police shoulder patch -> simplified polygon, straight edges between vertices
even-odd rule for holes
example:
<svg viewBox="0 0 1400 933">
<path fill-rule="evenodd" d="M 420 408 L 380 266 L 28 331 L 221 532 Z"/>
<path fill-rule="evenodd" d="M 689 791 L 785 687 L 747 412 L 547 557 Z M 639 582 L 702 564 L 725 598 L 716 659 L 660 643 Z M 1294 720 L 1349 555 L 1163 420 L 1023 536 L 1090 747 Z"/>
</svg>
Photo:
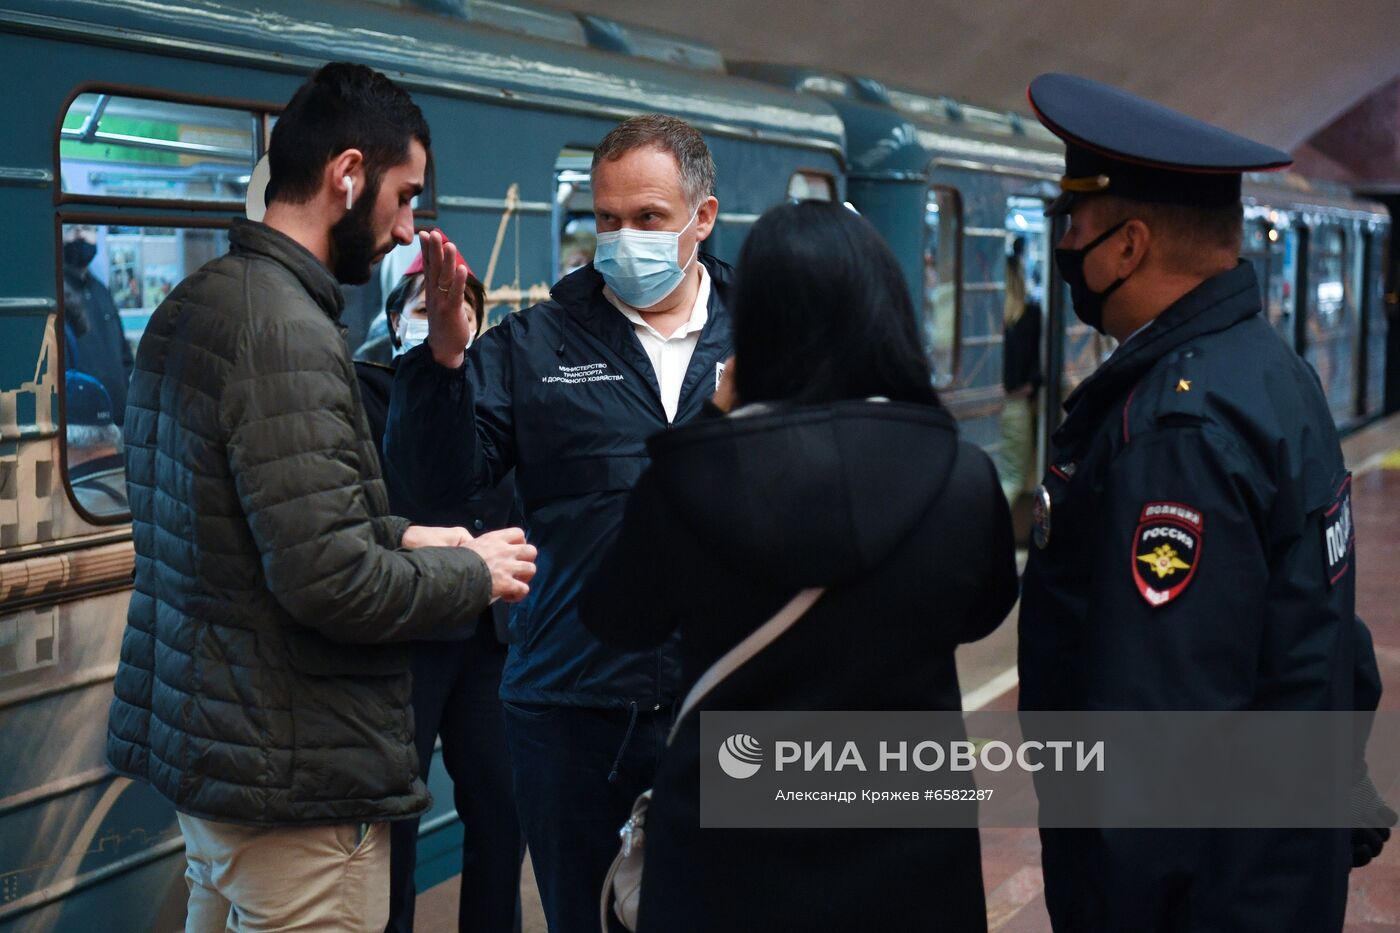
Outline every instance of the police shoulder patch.
<svg viewBox="0 0 1400 933">
<path fill-rule="evenodd" d="M 1351 475 L 1348 471 L 1323 517 L 1323 541 L 1326 563 L 1325 572 L 1330 586 L 1335 586 L 1351 567 L 1355 538 L 1351 502 Z"/>
<path fill-rule="evenodd" d="M 1163 606 L 1181 595 L 1193 578 L 1200 559 L 1203 530 L 1203 515 L 1197 508 L 1174 502 L 1151 502 L 1144 506 L 1133 538 L 1132 561 L 1134 580 L 1141 596 L 1151 607 Z"/>
</svg>

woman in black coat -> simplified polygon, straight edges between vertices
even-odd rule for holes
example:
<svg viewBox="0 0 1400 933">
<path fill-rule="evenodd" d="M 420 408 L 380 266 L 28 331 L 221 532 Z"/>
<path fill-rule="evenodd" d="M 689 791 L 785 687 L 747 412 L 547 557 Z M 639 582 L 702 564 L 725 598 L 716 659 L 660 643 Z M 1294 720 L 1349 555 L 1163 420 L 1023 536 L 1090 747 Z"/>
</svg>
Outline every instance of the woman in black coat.
<svg viewBox="0 0 1400 933">
<path fill-rule="evenodd" d="M 729 930 L 986 930 L 979 845 L 976 829 L 700 829 L 698 710 L 957 710 L 962 705 L 953 650 L 994 630 L 1016 601 L 1017 585 L 1009 514 L 992 463 L 979 448 L 959 440 L 954 420 L 937 402 L 898 263 L 870 224 L 839 205 L 807 202 L 773 209 L 757 222 L 743 248 L 733 306 L 736 358 L 732 365 L 734 411 L 653 437 L 653 462 L 632 493 L 620 535 L 583 603 L 583 621 L 600 639 L 630 650 L 656 645 L 678 631 L 687 684 L 805 587 L 827 587 L 825 594 L 796 625 L 722 683 L 686 719 L 660 765 L 646 822 L 646 865 L 639 921 L 641 933 Z"/>
</svg>

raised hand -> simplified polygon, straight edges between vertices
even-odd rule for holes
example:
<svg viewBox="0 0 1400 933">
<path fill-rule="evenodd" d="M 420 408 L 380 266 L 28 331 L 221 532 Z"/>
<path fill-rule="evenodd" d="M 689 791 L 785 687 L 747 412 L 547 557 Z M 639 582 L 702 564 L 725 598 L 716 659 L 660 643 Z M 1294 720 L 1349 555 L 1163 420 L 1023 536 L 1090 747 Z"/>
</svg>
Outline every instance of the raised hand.
<svg viewBox="0 0 1400 933">
<path fill-rule="evenodd" d="M 464 304 L 467 269 L 458 263 L 458 250 L 439 230 L 418 234 L 424 262 L 426 310 L 429 326 L 427 341 L 435 361 L 444 367 L 455 369 L 462 365 L 466 346 L 472 334 Z"/>
<path fill-rule="evenodd" d="M 519 528 L 510 528 L 483 534 L 473 539 L 464 546 L 476 552 L 486 563 L 491 574 L 493 598 L 500 598 L 510 604 L 524 599 L 529 593 L 528 581 L 535 576 L 537 549 L 526 542 L 523 530 Z"/>
</svg>

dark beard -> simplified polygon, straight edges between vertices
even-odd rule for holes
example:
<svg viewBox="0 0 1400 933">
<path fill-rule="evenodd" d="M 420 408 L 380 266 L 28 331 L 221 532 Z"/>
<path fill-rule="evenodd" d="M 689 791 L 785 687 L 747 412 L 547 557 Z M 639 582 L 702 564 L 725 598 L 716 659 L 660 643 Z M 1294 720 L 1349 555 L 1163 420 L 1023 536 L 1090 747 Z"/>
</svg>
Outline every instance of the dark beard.
<svg viewBox="0 0 1400 933">
<path fill-rule="evenodd" d="M 331 269 L 338 282 L 348 285 L 360 285 L 369 281 L 374 263 L 379 257 L 370 215 L 377 199 L 380 183 L 376 180 L 369 183 L 366 189 L 352 207 L 331 229 Z"/>
</svg>

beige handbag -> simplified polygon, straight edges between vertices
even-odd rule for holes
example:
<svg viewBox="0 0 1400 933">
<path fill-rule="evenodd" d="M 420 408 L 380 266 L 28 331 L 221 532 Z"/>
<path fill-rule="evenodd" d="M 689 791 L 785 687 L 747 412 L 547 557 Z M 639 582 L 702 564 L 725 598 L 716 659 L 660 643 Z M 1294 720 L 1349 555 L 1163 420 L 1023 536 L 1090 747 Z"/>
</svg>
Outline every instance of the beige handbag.
<svg viewBox="0 0 1400 933">
<path fill-rule="evenodd" d="M 629 818 L 619 832 L 621 847 L 605 878 L 600 900 L 600 924 L 602 933 L 609 932 L 608 913 L 610 902 L 614 914 L 626 930 L 635 932 L 640 901 L 644 858 L 644 823 L 652 792 L 649 788 L 637 797 Z M 667 747 L 673 741 L 685 716 L 717 685 L 775 640 L 804 615 L 824 592 L 824 588 L 810 588 L 800 592 L 771 618 L 714 663 L 697 681 L 685 698 L 667 738 Z"/>
</svg>

